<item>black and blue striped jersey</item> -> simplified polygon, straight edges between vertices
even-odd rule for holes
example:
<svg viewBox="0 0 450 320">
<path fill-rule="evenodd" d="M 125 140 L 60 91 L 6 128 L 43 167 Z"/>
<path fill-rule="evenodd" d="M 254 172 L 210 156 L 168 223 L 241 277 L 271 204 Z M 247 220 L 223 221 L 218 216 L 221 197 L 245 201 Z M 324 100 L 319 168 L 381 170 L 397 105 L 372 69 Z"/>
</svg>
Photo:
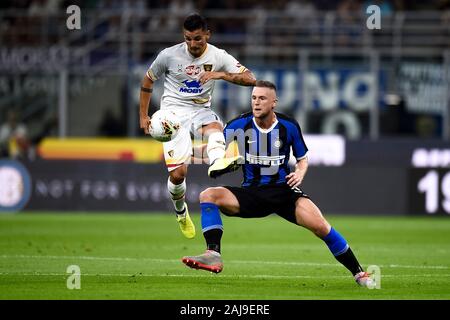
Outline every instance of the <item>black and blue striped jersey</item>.
<svg viewBox="0 0 450 320">
<path fill-rule="evenodd" d="M 290 151 L 292 146 L 293 156 L 298 160 L 306 156 L 308 150 L 303 138 L 299 124 L 296 120 L 280 113 L 276 112 L 276 122 L 268 129 L 261 128 L 256 124 L 252 112 L 247 112 L 228 122 L 224 130 L 227 147 L 231 142 L 236 141 L 239 148 L 239 154 L 245 157 L 245 162 L 242 166 L 244 178 L 242 185 L 243 187 L 281 184 L 287 183 L 285 178 L 290 172 L 289 165 Z"/>
</svg>

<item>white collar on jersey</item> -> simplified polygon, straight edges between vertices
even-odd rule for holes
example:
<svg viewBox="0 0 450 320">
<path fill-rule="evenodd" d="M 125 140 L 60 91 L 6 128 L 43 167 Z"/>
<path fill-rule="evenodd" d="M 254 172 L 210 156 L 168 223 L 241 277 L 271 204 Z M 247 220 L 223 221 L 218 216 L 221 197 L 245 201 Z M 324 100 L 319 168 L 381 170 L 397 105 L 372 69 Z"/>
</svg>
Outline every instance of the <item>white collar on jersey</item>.
<svg viewBox="0 0 450 320">
<path fill-rule="evenodd" d="M 278 119 L 273 123 L 271 127 L 267 129 L 262 129 L 264 128 L 259 127 L 255 120 L 254 116 L 252 119 L 255 125 L 259 131 L 266 134 L 267 133 L 268 133 L 273 130 L 278 123 Z"/>
</svg>

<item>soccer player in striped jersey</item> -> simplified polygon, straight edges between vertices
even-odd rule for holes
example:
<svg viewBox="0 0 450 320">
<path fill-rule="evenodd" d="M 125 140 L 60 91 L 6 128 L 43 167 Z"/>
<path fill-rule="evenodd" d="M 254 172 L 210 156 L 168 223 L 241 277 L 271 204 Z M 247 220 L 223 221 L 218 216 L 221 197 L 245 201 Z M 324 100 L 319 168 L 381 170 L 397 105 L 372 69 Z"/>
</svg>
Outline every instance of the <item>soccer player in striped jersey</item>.
<svg viewBox="0 0 450 320">
<path fill-rule="evenodd" d="M 178 223 L 183 234 L 188 238 L 193 238 L 195 234 L 195 227 L 190 217 L 185 199 L 187 167 L 193 153 L 191 134 L 195 135 L 199 134 L 207 139 L 207 153 L 210 165 L 208 175 L 213 178 L 236 169 L 236 163 L 241 160 L 240 156 L 225 158 L 225 140 L 223 134 L 223 125 L 219 117 L 211 108 L 211 101 L 215 80 L 224 80 L 238 85 L 251 86 L 255 84 L 255 77 L 250 71 L 224 50 L 218 48 L 208 42 L 210 35 L 205 18 L 197 14 L 192 14 L 185 19 L 183 26 L 183 32 L 185 41 L 165 49 L 160 52 L 149 68 L 142 81 L 140 96 L 140 127 L 148 135 L 151 122 L 148 112 L 153 88 L 153 83 L 161 77 L 165 76 L 163 93 L 160 108 L 170 110 L 176 113 L 181 122 L 181 127 L 177 135 L 173 140 L 163 143 L 164 155 L 167 168 L 169 172 L 168 190 L 174 205 Z"/>
<path fill-rule="evenodd" d="M 300 188 L 308 167 L 307 156 L 307 148 L 299 125 L 296 120 L 274 111 L 277 102 L 275 85 L 269 81 L 257 81 L 252 93 L 252 112 L 246 113 L 229 122 L 224 130 L 227 144 L 237 143 L 240 154 L 244 155 L 245 162 L 242 166 L 244 177 L 241 187 L 224 186 L 205 189 L 200 195 L 202 229 L 207 245 L 207 251 L 201 255 L 183 257 L 182 261 L 191 268 L 202 269 L 217 273 L 222 271 L 223 267 L 221 256 L 221 241 L 223 226 L 219 211 L 226 215 L 247 218 L 264 217 L 274 212 L 288 221 L 312 231 L 316 236 L 323 240 L 337 260 L 350 271 L 359 285 L 367 287 L 374 286 L 374 281 L 362 268 L 344 237 L 328 223 L 319 209 Z M 291 147 L 296 160 L 295 171 L 291 172 L 288 165 Z"/>
</svg>

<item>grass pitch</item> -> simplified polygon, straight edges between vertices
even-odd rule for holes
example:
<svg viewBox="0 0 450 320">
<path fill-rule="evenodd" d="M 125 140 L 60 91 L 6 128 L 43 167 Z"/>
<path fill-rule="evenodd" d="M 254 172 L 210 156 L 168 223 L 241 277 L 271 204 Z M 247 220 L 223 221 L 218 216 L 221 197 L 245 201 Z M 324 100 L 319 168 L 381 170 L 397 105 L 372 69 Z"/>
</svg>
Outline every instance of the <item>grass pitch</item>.
<svg viewBox="0 0 450 320">
<path fill-rule="evenodd" d="M 335 260 L 324 243 L 308 231 L 287 222 L 276 216 L 259 219 L 247 219 L 222 217 L 225 230 L 222 242 L 224 272 L 217 274 L 187 268 L 181 261 L 182 256 L 203 253 L 205 245 L 201 232 L 200 215 L 192 215 L 197 228 L 197 238 L 190 240 L 183 238 L 173 214 L 71 214 L 22 213 L 13 215 L 0 214 L 0 299 L 188 299 L 273 300 L 318 299 L 450 299 L 450 219 L 433 217 L 414 218 L 408 217 L 356 217 L 326 216 L 332 225 L 345 236 L 363 266 L 378 265 L 381 270 L 381 288 L 370 290 L 358 287 L 348 271 Z M 70 275 L 66 271 L 69 265 L 78 265 L 81 271 L 81 290 L 67 290 L 67 280 Z"/>
</svg>

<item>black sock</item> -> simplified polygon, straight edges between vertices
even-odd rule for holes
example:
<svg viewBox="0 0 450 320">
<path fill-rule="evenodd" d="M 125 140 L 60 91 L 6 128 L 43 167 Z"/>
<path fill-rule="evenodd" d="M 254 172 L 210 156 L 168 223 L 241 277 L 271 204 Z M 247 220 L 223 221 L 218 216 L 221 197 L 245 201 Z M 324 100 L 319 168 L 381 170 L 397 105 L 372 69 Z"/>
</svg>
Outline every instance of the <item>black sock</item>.
<svg viewBox="0 0 450 320">
<path fill-rule="evenodd" d="M 203 233 L 204 237 L 206 241 L 208 251 L 209 250 L 213 250 L 219 253 L 220 253 L 220 245 L 221 239 L 223 232 L 221 229 L 216 228 L 207 231 Z"/>
<path fill-rule="evenodd" d="M 360 272 L 364 271 L 363 269 L 356 258 L 350 247 L 349 247 L 347 251 L 342 254 L 334 257 L 342 264 L 354 275 L 355 275 Z"/>
</svg>

